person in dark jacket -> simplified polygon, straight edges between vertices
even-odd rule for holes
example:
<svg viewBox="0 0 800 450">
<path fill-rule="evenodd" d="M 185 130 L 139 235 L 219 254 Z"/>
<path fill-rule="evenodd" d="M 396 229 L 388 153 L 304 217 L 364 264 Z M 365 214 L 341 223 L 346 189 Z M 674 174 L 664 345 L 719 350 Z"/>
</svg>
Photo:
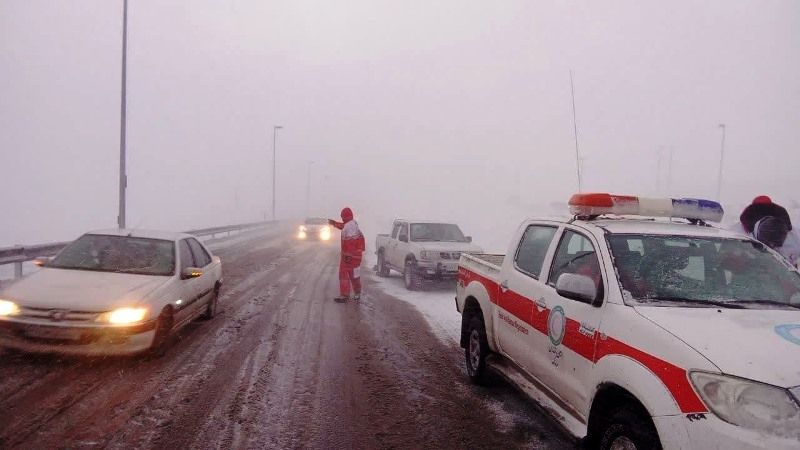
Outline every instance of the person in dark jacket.
<svg viewBox="0 0 800 450">
<path fill-rule="evenodd" d="M 341 255 L 339 275 L 340 281 L 340 296 L 334 299 L 338 301 L 346 301 L 349 297 L 352 289 L 354 299 L 359 301 L 361 293 L 360 269 L 365 249 L 365 240 L 351 209 L 347 207 L 341 211 L 342 223 L 334 220 L 329 220 L 329 224 L 334 227 L 341 230 Z"/>
</svg>

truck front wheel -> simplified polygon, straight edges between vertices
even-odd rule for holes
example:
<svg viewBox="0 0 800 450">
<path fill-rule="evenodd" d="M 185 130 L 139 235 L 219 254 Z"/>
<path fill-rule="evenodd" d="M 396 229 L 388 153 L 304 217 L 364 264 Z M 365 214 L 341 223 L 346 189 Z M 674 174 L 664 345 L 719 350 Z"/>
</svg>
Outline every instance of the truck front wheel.
<svg viewBox="0 0 800 450">
<path fill-rule="evenodd" d="M 467 345 L 465 349 L 465 355 L 467 372 L 471 382 L 478 385 L 486 384 L 487 379 L 486 358 L 489 352 L 489 348 L 484 324 L 480 313 L 475 313 L 470 319 L 468 327 L 468 336 Z"/>
<path fill-rule="evenodd" d="M 602 430 L 599 448 L 603 450 L 625 449 L 640 450 L 661 450 L 657 432 L 652 422 L 646 413 L 633 405 L 624 405 L 613 411 Z"/>
<path fill-rule="evenodd" d="M 411 259 L 406 261 L 403 274 L 405 287 L 409 290 L 422 290 L 422 278 L 418 271 L 415 261 Z"/>
</svg>

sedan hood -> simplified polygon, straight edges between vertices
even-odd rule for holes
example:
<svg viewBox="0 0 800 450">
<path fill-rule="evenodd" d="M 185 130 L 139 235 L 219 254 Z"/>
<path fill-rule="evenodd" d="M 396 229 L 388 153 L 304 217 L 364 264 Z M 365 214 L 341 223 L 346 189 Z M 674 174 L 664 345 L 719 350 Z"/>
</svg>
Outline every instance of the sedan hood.
<svg viewBox="0 0 800 450">
<path fill-rule="evenodd" d="M 0 292 L 0 297 L 16 302 L 21 306 L 39 308 L 66 309 L 97 312 L 110 310 L 117 307 L 141 304 L 146 295 L 169 280 L 171 277 L 74 270 L 47 268 L 42 269 L 8 286 Z"/>
<path fill-rule="evenodd" d="M 792 387 L 800 385 L 800 310 L 766 309 L 732 309 L 636 306 L 637 312 L 681 339 L 708 359 L 724 373 L 783 387 Z"/>
<path fill-rule="evenodd" d="M 453 252 L 470 252 L 474 253 L 483 251 L 481 248 L 471 243 L 461 242 L 430 242 L 426 241 L 424 242 L 416 242 L 420 247 L 422 249 L 426 251 Z"/>
</svg>

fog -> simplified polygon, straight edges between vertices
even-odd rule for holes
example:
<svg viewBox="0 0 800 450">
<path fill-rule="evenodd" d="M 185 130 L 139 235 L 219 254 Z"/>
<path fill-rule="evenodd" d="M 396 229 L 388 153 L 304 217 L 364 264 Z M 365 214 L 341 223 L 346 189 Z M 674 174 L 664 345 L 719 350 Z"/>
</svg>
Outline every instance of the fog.
<svg viewBox="0 0 800 450">
<path fill-rule="evenodd" d="M 570 76 L 573 71 L 583 190 L 638 195 L 716 198 L 722 122 L 727 130 L 721 199 L 731 219 L 756 195 L 767 194 L 791 209 L 800 206 L 796 185 L 800 163 L 800 3 L 793 1 L 618 1 L 612 2 L 534 1 L 385 1 L 130 0 L 128 30 L 128 227 L 186 229 L 271 219 L 273 125 L 284 126 L 277 134 L 277 219 L 292 219 L 310 215 L 336 216 L 342 206 L 352 206 L 368 235 L 387 231 L 394 216 L 455 220 L 480 243 L 495 251 L 525 215 L 565 213 L 564 203 L 578 188 Z M 0 0 L 0 188 L 3 216 L 0 226 L 0 246 L 68 240 L 89 229 L 117 226 L 122 1 Z M 307 203 L 306 190 L 310 163 L 311 197 Z"/>
</svg>

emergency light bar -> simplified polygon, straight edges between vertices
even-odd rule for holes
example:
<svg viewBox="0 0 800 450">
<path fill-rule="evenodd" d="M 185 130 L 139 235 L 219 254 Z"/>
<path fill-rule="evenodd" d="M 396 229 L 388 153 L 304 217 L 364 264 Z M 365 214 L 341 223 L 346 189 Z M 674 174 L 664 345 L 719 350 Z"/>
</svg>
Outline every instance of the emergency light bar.
<svg viewBox="0 0 800 450">
<path fill-rule="evenodd" d="M 646 198 L 631 196 L 614 195 L 605 193 L 574 194 L 569 201 L 570 213 L 579 216 L 594 216 L 606 214 L 680 218 L 718 222 L 722 220 L 724 213 L 722 206 L 717 202 L 709 200 L 685 198 L 680 199 L 658 198 Z"/>
</svg>

